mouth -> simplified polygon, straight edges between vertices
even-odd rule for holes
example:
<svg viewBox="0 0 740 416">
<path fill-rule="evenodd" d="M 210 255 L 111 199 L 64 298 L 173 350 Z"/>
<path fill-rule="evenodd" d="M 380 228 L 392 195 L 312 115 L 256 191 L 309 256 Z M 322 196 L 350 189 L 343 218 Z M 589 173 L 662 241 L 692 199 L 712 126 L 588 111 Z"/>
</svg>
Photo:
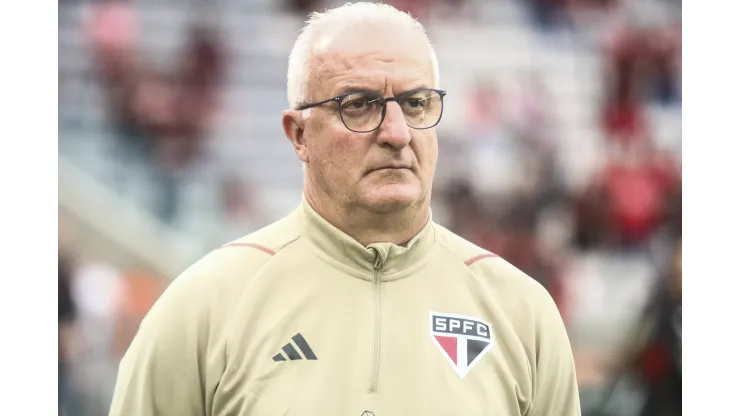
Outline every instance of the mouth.
<svg viewBox="0 0 740 416">
<path fill-rule="evenodd" d="M 391 165 L 389 166 L 384 166 L 370 169 L 367 173 L 378 172 L 383 172 L 400 171 L 411 170 L 411 168 L 407 166 L 395 166 Z"/>
<path fill-rule="evenodd" d="M 383 167 L 379 168 L 375 168 L 367 172 L 366 176 L 375 175 L 386 176 L 390 175 L 393 176 L 406 175 L 407 172 L 411 172 L 411 168 L 401 167 Z"/>
<path fill-rule="evenodd" d="M 371 172 L 384 171 L 392 171 L 409 170 L 409 168 L 401 167 L 385 167 L 383 168 L 379 168 L 371 170 Z"/>
</svg>

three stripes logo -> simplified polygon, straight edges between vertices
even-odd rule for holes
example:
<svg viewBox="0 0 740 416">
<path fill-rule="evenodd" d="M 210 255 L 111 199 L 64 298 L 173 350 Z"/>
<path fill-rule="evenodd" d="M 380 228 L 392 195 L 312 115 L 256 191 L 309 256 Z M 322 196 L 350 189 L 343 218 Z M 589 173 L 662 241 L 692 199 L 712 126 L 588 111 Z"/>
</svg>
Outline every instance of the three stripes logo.
<svg viewBox="0 0 740 416">
<path fill-rule="evenodd" d="M 291 338 L 292 341 L 283 346 L 281 352 L 272 357 L 273 361 L 277 362 L 290 360 L 290 361 L 306 359 L 307 360 L 317 360 L 317 358 L 305 339 L 299 332 Z"/>
<path fill-rule="evenodd" d="M 430 336 L 458 375 L 462 380 L 493 346 L 492 328 L 490 324 L 476 318 L 460 315 L 439 313 L 430 311 Z"/>
</svg>

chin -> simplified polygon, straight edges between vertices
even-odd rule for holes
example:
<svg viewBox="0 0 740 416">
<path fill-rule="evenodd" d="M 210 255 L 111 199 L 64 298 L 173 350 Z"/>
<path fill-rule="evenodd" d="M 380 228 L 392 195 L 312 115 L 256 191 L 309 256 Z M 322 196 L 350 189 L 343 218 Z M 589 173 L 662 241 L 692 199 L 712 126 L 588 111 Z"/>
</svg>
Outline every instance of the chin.
<svg viewBox="0 0 740 416">
<path fill-rule="evenodd" d="M 416 187 L 405 184 L 394 184 L 392 185 L 386 185 L 379 188 L 373 189 L 363 195 L 362 200 L 369 210 L 377 212 L 386 213 L 402 210 L 419 202 L 421 198 L 421 191 Z"/>
</svg>

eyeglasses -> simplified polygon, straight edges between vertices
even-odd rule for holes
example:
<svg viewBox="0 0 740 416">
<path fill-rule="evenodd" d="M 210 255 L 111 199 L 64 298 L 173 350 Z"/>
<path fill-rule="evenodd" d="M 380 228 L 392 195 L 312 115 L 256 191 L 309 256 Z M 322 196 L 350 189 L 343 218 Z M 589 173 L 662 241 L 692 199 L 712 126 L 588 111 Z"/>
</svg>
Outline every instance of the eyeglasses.
<svg viewBox="0 0 740 416">
<path fill-rule="evenodd" d="M 359 133 L 367 133 L 378 129 L 382 124 L 386 114 L 387 103 L 393 101 L 398 103 L 401 108 L 408 126 L 415 129 L 428 129 L 437 125 L 441 119 L 443 108 L 443 97 L 447 95 L 445 91 L 426 88 L 421 88 L 408 91 L 395 97 L 384 97 L 376 92 L 366 91 L 358 91 L 345 94 L 319 102 L 300 106 L 296 110 L 304 110 L 325 104 L 333 101 L 337 102 L 341 120 L 347 129 Z"/>
</svg>

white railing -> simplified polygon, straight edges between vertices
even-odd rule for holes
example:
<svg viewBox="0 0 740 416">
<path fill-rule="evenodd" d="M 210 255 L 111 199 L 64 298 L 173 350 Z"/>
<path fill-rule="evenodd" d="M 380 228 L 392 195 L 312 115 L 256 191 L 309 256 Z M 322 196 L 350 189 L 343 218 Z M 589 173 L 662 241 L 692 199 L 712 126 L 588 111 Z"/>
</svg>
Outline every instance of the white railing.
<svg viewBox="0 0 740 416">
<path fill-rule="evenodd" d="M 146 268 L 164 277 L 173 278 L 183 271 L 191 262 L 203 254 L 206 249 L 198 240 L 170 228 L 131 201 L 118 195 L 88 172 L 77 167 L 65 157 L 60 155 L 58 160 L 59 164 L 59 212 L 76 221 L 76 228 L 83 228 L 94 231 L 87 234 L 86 241 L 80 243 L 85 245 L 98 256 L 109 257 L 104 259 L 124 268 Z"/>
</svg>

